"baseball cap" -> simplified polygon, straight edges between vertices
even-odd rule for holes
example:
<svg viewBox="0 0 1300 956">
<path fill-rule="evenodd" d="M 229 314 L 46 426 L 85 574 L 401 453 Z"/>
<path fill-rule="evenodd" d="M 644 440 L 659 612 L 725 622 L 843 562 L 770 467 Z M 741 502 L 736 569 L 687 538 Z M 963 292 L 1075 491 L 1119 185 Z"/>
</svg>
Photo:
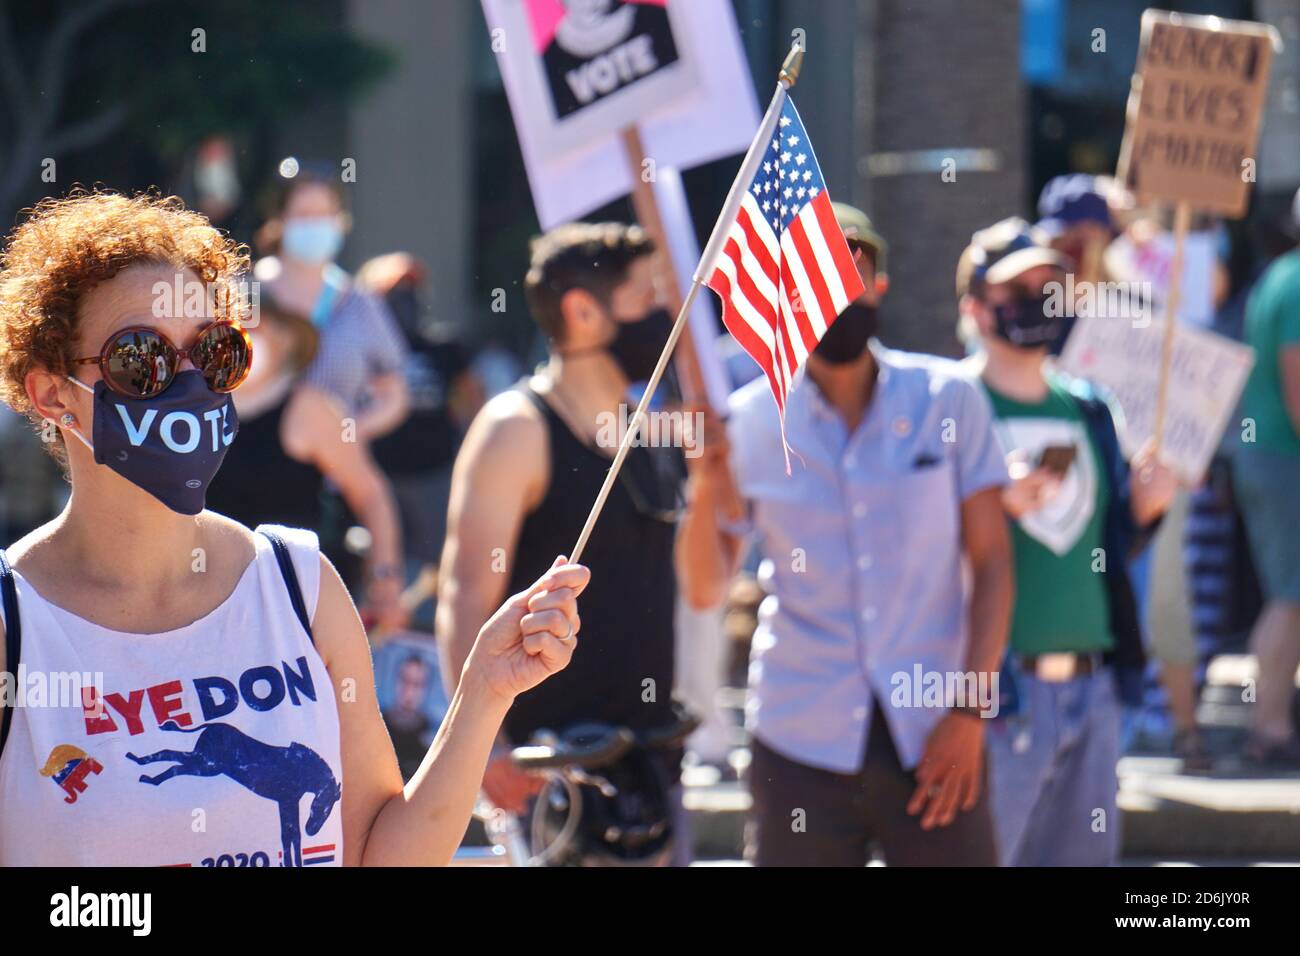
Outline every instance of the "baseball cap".
<svg viewBox="0 0 1300 956">
<path fill-rule="evenodd" d="M 1019 217 L 1010 217 L 974 233 L 970 243 L 959 259 L 956 282 L 958 296 L 965 295 L 976 283 L 999 284 L 1008 281 L 1036 266 L 1048 265 L 1067 270 L 1072 266 L 1069 259 L 1049 246 L 1046 234 Z"/>
<path fill-rule="evenodd" d="M 1036 226 L 1052 236 L 1058 235 L 1066 229 L 1081 223 L 1095 222 L 1110 228 L 1112 220 L 1107 197 L 1106 184 L 1102 177 L 1085 174 L 1070 174 L 1054 177 L 1045 185 L 1040 195 L 1038 205 L 1039 220 Z"/>
<path fill-rule="evenodd" d="M 832 207 L 838 224 L 848 242 L 866 245 L 875 253 L 875 267 L 878 274 L 886 274 L 885 260 L 887 249 L 887 244 L 881 235 L 875 230 L 869 217 L 860 209 L 841 202 L 832 202 Z"/>
</svg>

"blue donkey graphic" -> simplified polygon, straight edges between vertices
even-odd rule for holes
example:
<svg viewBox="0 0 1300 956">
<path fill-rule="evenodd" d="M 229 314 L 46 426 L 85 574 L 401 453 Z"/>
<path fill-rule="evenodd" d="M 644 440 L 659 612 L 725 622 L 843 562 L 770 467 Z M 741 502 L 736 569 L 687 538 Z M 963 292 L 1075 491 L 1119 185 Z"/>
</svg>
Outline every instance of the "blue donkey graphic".
<svg viewBox="0 0 1300 956">
<path fill-rule="evenodd" d="M 140 782 L 156 785 L 178 775 L 207 777 L 225 775 L 259 796 L 276 802 L 279 807 L 284 866 L 302 866 L 299 801 L 307 792 L 314 795 L 305 828 L 309 837 L 319 832 L 341 796 L 341 789 L 327 763 L 309 748 L 295 741 L 285 748 L 253 739 L 229 724 L 213 722 L 182 729 L 175 721 L 168 721 L 159 728 L 165 731 L 200 734 L 190 752 L 167 749 L 143 756 L 127 753 L 125 757 L 141 765 L 163 761 L 175 761 L 174 765 L 153 776 L 141 775 Z"/>
</svg>

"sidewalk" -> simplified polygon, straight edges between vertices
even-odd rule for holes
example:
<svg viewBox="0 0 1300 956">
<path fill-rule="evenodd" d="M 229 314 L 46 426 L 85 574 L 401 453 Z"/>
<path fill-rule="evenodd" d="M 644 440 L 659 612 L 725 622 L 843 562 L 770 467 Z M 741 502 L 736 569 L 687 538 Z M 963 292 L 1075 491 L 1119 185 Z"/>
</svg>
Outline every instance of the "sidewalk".
<svg viewBox="0 0 1300 956">
<path fill-rule="evenodd" d="M 1253 660 L 1246 657 L 1224 657 L 1214 661 L 1198 714 L 1216 762 L 1212 774 L 1183 775 L 1180 760 L 1167 754 L 1140 752 L 1122 758 L 1119 767 L 1124 863 L 1138 865 L 1166 862 L 1191 862 L 1197 864 L 1232 864 L 1300 861 L 1300 774 L 1266 776 L 1244 764 L 1238 756 L 1246 731 L 1250 705 L 1241 701 L 1243 684 L 1253 675 Z M 703 860 L 739 859 L 742 854 L 744 817 L 749 805 L 749 794 L 740 782 L 706 782 L 704 772 L 687 773 L 685 802 L 693 824 L 698 856 Z"/>
<path fill-rule="evenodd" d="M 1212 774 L 1183 775 L 1180 761 L 1167 755 L 1136 752 L 1120 760 L 1120 806 L 1123 816 L 1125 857 L 1176 856 L 1234 858 L 1238 860 L 1294 859 L 1300 856 L 1300 774 L 1267 774 L 1245 763 L 1240 756 L 1249 727 L 1250 705 L 1242 701 L 1243 691 L 1256 672 L 1254 659 L 1245 655 L 1221 656 L 1211 663 L 1197 717 L 1216 764 Z"/>
</svg>

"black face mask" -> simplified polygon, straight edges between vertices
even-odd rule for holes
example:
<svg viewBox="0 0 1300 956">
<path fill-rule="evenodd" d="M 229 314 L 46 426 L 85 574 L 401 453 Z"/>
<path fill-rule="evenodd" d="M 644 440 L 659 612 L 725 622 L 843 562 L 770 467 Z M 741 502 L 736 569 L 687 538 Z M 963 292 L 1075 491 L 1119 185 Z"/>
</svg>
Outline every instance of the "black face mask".
<svg viewBox="0 0 1300 956">
<path fill-rule="evenodd" d="M 410 338 L 418 334 L 420 330 L 421 306 L 416 289 L 412 284 L 404 283 L 393 287 L 385 297 L 385 301 L 402 331 Z"/>
<path fill-rule="evenodd" d="M 661 307 L 648 312 L 641 320 L 630 322 L 618 322 L 614 338 L 605 348 L 626 376 L 630 382 L 644 382 L 650 378 L 672 330 L 673 322 L 669 312 Z"/>
<path fill-rule="evenodd" d="M 813 353 L 826 362 L 836 365 L 846 364 L 854 361 L 862 355 L 867 346 L 869 339 L 877 334 L 879 323 L 877 305 L 855 302 L 849 304 L 826 331 Z"/>
<path fill-rule="evenodd" d="M 1049 347 L 1060 338 L 1062 326 L 1062 316 L 1049 314 L 1048 302 L 1053 297 L 1046 292 L 1035 295 L 1021 295 L 1008 303 L 993 307 L 997 334 L 1016 347 L 1028 349 Z"/>
</svg>

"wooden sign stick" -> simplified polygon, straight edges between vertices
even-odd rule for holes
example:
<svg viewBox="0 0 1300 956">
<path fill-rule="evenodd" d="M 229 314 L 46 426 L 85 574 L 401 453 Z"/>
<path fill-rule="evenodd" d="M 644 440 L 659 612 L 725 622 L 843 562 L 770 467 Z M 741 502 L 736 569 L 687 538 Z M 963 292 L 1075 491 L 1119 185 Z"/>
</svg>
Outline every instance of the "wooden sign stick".
<svg viewBox="0 0 1300 956">
<path fill-rule="evenodd" d="M 623 130 L 622 140 L 633 185 L 631 196 L 633 208 L 638 222 L 653 241 L 658 262 L 657 269 L 669 291 L 669 305 L 674 312 L 681 308 L 682 302 L 677 272 L 668 249 L 667 235 L 654 190 L 643 174 L 646 157 L 638 127 L 632 124 Z M 679 376 L 683 399 L 688 403 L 707 403 L 708 395 L 694 341 L 689 334 L 680 339 L 674 358 L 674 363 Z M 728 466 L 726 480 L 722 487 L 722 509 L 728 520 L 737 521 L 743 517 L 744 505 Z M 696 435 L 695 441 L 703 441 L 703 435 Z M 726 409 L 714 409 L 721 416 Z"/>
<path fill-rule="evenodd" d="M 643 424 L 646 411 L 685 326 L 689 312 L 704 282 L 705 267 L 712 264 L 732 222 L 744 193 L 744 185 L 752 179 L 763 157 L 764 147 L 776 127 L 785 93 L 797 80 L 803 59 L 803 49 L 796 43 L 788 55 L 779 74 L 777 90 L 743 162 L 704 252 L 668 339 L 647 384 L 631 422 L 616 454 L 569 559 L 573 563 L 578 563 L 624 461 Z"/>
<path fill-rule="evenodd" d="M 1174 245 L 1170 268 L 1164 312 L 1164 324 L 1153 431 L 1155 455 L 1158 459 L 1162 443 L 1168 396 L 1168 388 L 1178 310 L 1180 303 L 1185 239 L 1190 226 L 1191 208 L 1188 201 L 1182 200 L 1176 204 L 1173 236 Z"/>
</svg>

